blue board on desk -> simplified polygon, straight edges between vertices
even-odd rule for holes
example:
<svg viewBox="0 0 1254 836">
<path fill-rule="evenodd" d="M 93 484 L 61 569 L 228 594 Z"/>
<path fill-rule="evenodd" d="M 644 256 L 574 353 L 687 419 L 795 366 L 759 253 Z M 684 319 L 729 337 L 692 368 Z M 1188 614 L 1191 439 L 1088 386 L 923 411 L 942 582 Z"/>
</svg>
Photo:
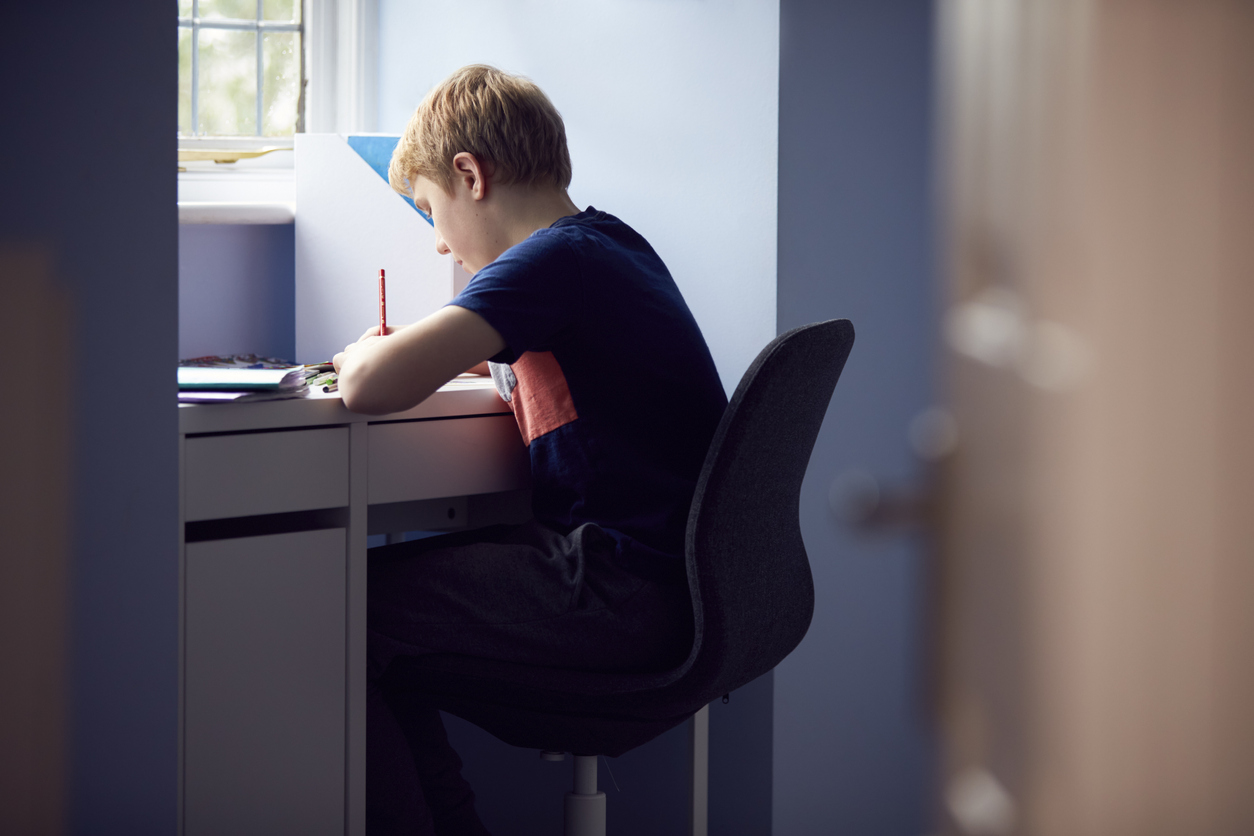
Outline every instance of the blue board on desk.
<svg viewBox="0 0 1254 836">
<path fill-rule="evenodd" d="M 350 135 L 346 138 L 348 144 L 385 182 L 389 182 L 388 170 L 392 156 L 399 141 L 399 136 L 377 135 Z M 429 223 L 433 225 L 432 219 L 414 205 L 412 200 L 397 192 L 399 197 Z"/>
</svg>

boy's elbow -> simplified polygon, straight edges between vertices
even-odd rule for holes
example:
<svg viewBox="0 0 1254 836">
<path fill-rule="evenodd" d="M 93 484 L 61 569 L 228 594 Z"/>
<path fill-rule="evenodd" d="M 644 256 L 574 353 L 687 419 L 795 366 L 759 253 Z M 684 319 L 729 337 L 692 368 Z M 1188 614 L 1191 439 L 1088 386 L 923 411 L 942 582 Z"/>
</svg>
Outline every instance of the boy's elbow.
<svg viewBox="0 0 1254 836">
<path fill-rule="evenodd" d="M 384 414 L 394 410 L 380 397 L 379 386 L 372 386 L 368 366 L 359 362 L 353 362 L 350 358 L 341 368 L 339 375 L 339 389 L 343 403 L 350 411 L 361 414 L 374 415 Z"/>
<path fill-rule="evenodd" d="M 342 401 L 347 409 L 355 413 L 362 414 L 373 415 L 382 414 L 383 411 L 376 409 L 369 399 L 364 397 L 355 390 L 351 388 L 341 385 L 340 389 Z"/>
<path fill-rule="evenodd" d="M 355 413 L 369 415 L 381 415 L 397 411 L 403 408 L 389 402 L 367 388 L 340 385 L 340 389 L 343 402 L 346 408 Z"/>
<path fill-rule="evenodd" d="M 367 401 L 363 398 L 355 387 L 347 383 L 341 374 L 339 389 L 342 402 L 346 408 L 353 412 L 361 414 L 373 414 L 366 409 L 367 405 Z"/>
</svg>

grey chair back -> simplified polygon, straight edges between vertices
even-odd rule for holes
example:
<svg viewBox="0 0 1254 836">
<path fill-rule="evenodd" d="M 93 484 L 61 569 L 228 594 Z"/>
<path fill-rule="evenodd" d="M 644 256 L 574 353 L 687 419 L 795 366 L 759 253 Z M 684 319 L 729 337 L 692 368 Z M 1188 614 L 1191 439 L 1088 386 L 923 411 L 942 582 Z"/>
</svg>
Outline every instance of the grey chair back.
<svg viewBox="0 0 1254 836">
<path fill-rule="evenodd" d="M 714 436 L 696 491 L 688 522 L 686 550 L 688 573 L 693 598 L 696 634 L 688 669 L 681 680 L 700 685 L 702 700 L 733 690 L 771 669 L 799 644 L 810 624 L 814 605 L 813 581 L 799 526 L 799 495 L 814 443 L 855 338 L 849 320 L 833 320 L 799 327 L 777 337 L 761 351 L 743 377 Z M 678 680 L 670 687 L 686 691 Z"/>
</svg>

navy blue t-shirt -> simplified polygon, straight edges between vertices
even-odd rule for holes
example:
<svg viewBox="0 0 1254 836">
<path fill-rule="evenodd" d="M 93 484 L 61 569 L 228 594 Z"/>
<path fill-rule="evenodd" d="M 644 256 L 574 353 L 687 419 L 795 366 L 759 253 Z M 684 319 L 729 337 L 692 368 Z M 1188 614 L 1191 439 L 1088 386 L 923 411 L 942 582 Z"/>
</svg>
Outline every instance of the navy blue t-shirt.
<svg viewBox="0 0 1254 836">
<path fill-rule="evenodd" d="M 537 231 L 478 272 L 451 304 L 477 312 L 501 334 L 507 347 L 491 360 L 496 387 L 512 406 L 531 456 L 534 515 L 539 522 L 564 533 L 586 522 L 597 523 L 616 539 L 619 564 L 638 575 L 659 580 L 682 579 L 685 526 L 695 486 L 710 440 L 728 402 L 705 340 L 665 265 L 644 238 L 617 218 L 591 208 Z"/>
</svg>

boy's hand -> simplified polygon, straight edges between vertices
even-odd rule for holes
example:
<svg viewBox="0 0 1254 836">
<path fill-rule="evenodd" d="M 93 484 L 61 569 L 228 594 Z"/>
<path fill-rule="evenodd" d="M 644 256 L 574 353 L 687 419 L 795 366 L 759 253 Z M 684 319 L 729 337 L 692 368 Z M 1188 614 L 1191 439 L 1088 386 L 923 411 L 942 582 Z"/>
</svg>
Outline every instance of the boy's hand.
<svg viewBox="0 0 1254 836">
<path fill-rule="evenodd" d="M 379 336 L 379 326 L 373 326 L 364 332 L 357 342 L 359 343 L 370 337 Z M 387 336 L 396 333 L 399 329 L 395 326 L 388 325 L 387 330 Z"/>
<path fill-rule="evenodd" d="M 331 360 L 337 375 L 340 371 L 341 366 L 348 353 L 378 341 L 379 337 L 379 326 L 373 326 L 364 332 L 357 342 L 347 345 L 344 351 L 336 354 Z M 399 330 L 397 327 L 388 325 L 386 334 L 391 335 L 395 333 Z"/>
</svg>

